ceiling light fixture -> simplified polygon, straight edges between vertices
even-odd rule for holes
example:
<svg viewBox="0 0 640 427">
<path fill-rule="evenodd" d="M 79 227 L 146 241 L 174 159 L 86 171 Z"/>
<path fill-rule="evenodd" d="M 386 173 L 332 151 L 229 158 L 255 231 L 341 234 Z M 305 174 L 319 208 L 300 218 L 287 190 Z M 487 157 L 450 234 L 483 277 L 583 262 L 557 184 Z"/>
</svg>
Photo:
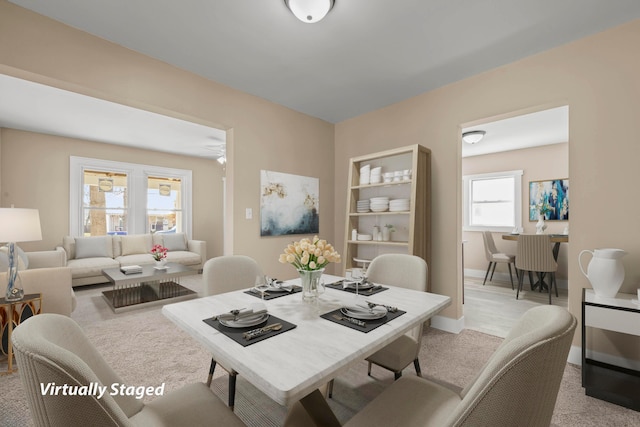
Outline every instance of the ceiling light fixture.
<svg viewBox="0 0 640 427">
<path fill-rule="evenodd" d="M 475 131 L 470 131 L 462 133 L 462 140 L 467 143 L 470 144 L 475 144 L 481 141 L 484 137 L 486 133 L 486 131 L 480 130 L 473 130 Z"/>
<path fill-rule="evenodd" d="M 323 19 L 332 8 L 334 5 L 334 0 L 284 0 L 286 5 L 295 16 L 301 21 L 307 23 L 315 23 Z"/>
</svg>

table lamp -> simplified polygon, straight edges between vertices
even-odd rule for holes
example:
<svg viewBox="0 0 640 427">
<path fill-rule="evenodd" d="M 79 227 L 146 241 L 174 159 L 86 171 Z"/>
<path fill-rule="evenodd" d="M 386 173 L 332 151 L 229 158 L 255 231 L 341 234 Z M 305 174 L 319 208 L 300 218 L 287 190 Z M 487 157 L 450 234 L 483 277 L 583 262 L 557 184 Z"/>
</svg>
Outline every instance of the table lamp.
<svg viewBox="0 0 640 427">
<path fill-rule="evenodd" d="M 18 273 L 18 260 L 16 256 L 15 246 L 15 242 L 22 242 L 42 240 L 42 236 L 40 224 L 39 213 L 38 209 L 32 209 L 12 208 L 0 208 L 0 242 L 6 242 L 8 250 L 8 268 L 6 276 L 7 280 L 7 285 L 5 297 L 7 301 L 20 301 L 24 296 L 24 291 L 21 285 Z"/>
</svg>

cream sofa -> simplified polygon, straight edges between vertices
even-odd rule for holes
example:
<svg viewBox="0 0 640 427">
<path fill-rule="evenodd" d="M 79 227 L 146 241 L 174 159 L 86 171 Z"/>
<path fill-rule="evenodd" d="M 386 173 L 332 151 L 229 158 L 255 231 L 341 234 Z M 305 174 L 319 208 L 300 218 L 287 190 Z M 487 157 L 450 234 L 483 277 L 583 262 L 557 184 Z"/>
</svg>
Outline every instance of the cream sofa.
<svg viewBox="0 0 640 427">
<path fill-rule="evenodd" d="M 54 268 L 42 268 L 30 269 L 19 271 L 20 280 L 25 294 L 41 293 L 42 297 L 42 313 L 56 313 L 70 317 L 76 306 L 76 297 L 71 285 L 72 281 L 71 276 L 71 270 L 67 267 L 56 267 Z M 6 283 L 6 273 L 0 273 L 0 283 Z"/>
<path fill-rule="evenodd" d="M 65 256 L 64 251 L 51 251 L 19 252 L 19 275 L 21 284 L 26 294 L 40 293 L 43 299 L 42 304 L 42 313 L 55 313 L 70 316 L 76 306 L 76 297 L 72 287 L 71 269 L 65 266 Z M 6 283 L 6 272 L 2 271 L 0 275 L 0 283 Z"/>
<path fill-rule="evenodd" d="M 140 265 L 153 264 L 154 260 L 151 254 L 152 245 L 159 244 L 168 249 L 167 261 L 183 264 L 200 270 L 206 260 L 206 242 L 198 240 L 189 240 L 184 233 L 173 233 L 163 234 L 152 234 L 76 237 L 68 236 L 64 237 L 62 246 L 56 249 L 63 252 L 66 260 L 65 265 L 71 269 L 72 279 L 72 287 L 107 282 L 106 278 L 102 274 L 102 269 L 131 265 Z"/>
</svg>

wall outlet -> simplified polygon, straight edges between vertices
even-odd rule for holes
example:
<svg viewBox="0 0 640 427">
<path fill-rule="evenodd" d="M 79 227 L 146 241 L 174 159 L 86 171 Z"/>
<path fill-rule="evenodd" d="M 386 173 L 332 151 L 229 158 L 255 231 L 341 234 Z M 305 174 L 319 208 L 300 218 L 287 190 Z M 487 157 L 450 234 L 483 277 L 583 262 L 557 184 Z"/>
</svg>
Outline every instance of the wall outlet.
<svg viewBox="0 0 640 427">
<path fill-rule="evenodd" d="M 246 208 L 245 213 L 245 219 L 252 219 L 253 215 L 252 210 L 252 208 Z"/>
</svg>

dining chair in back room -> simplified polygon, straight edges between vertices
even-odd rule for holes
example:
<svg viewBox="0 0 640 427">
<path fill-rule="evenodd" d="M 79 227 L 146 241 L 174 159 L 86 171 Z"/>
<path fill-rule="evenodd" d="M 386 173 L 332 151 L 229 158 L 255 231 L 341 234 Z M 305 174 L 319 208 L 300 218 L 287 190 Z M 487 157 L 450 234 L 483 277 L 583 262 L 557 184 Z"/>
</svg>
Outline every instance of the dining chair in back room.
<svg viewBox="0 0 640 427">
<path fill-rule="evenodd" d="M 512 274 L 511 264 L 513 264 L 516 269 L 516 275 L 518 278 L 518 273 L 515 261 L 516 256 L 511 254 L 499 252 L 495 244 L 492 233 L 489 231 L 483 231 L 483 237 L 485 253 L 488 262 L 488 266 L 483 283 L 483 287 L 491 271 L 491 275 L 489 280 L 492 281 L 496 266 L 499 263 L 505 263 L 508 265 L 512 289 L 514 289 L 514 284 Z"/>
<path fill-rule="evenodd" d="M 256 278 L 263 275 L 262 270 L 255 260 L 247 256 L 241 255 L 229 255 L 212 258 L 205 262 L 203 268 L 203 296 L 209 296 L 253 287 L 256 282 Z M 229 407 L 234 408 L 236 379 L 237 373 L 222 366 L 229 374 L 229 388 L 228 401 Z M 206 385 L 210 387 L 217 362 L 212 357 Z"/>
<path fill-rule="evenodd" d="M 517 250 L 516 255 L 516 268 L 521 270 L 518 281 L 518 288 L 515 299 L 519 299 L 519 294 L 523 284 L 524 271 L 537 273 L 539 286 L 543 287 L 544 281 L 544 277 L 548 273 L 551 279 L 548 286 L 549 294 L 549 304 L 551 304 L 551 297 L 552 288 L 555 287 L 556 297 L 558 293 L 555 274 L 557 270 L 557 263 L 553 255 L 553 251 L 550 236 L 545 234 L 523 235 L 518 236 Z"/>
</svg>

